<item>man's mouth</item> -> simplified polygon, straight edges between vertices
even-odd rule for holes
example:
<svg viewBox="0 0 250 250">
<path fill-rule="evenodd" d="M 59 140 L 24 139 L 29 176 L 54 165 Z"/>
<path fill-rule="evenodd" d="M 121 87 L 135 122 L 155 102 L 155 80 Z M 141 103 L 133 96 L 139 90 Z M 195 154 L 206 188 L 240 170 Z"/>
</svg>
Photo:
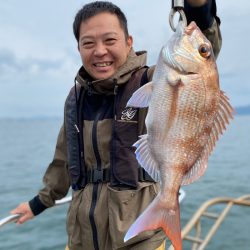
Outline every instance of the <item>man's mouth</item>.
<svg viewBox="0 0 250 250">
<path fill-rule="evenodd" d="M 96 67 L 106 67 L 111 65 L 113 63 L 111 62 L 101 62 L 97 63 L 92 64 Z"/>
</svg>

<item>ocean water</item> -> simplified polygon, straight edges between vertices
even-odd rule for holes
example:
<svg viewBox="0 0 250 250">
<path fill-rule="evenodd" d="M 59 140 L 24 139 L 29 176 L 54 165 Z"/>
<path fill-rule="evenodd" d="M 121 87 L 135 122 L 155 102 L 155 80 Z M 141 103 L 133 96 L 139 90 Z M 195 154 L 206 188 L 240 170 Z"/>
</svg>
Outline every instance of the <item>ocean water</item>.
<svg viewBox="0 0 250 250">
<path fill-rule="evenodd" d="M 53 156 L 57 136 L 62 120 L 63 119 L 4 119 L 0 120 L 0 218 L 8 216 L 9 211 L 21 202 L 29 200 L 33 197 L 42 186 L 42 176 Z M 250 138 L 249 134 L 250 126 L 250 116 L 236 116 L 234 120 L 219 141 L 212 155 L 209 160 L 208 168 L 204 176 L 197 182 L 183 188 L 186 192 L 186 197 L 181 206 L 182 227 L 186 224 L 189 219 L 202 203 L 209 199 L 224 196 L 236 198 L 246 194 L 250 194 Z M 22 250 L 26 249 L 39 250 L 64 250 L 67 239 L 65 221 L 68 205 L 56 207 L 47 210 L 33 220 L 18 226 L 14 223 L 6 225 L 0 229 L 0 249 L 5 250 Z M 206 249 L 209 250 L 250 250 L 250 236 L 249 232 L 250 218 L 250 207 L 233 207 L 228 216 L 219 229 Z M 189 243 L 184 242 L 184 250 L 191 249 Z"/>
</svg>

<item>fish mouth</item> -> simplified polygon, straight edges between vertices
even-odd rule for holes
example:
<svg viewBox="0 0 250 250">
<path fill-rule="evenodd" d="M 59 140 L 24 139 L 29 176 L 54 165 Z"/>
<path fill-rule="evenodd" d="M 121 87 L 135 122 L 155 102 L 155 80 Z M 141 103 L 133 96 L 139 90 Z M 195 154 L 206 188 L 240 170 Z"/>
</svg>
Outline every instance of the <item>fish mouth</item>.
<svg viewBox="0 0 250 250">
<path fill-rule="evenodd" d="M 186 33 L 188 35 L 192 35 L 192 33 L 199 27 L 197 25 L 193 20 L 188 26 L 184 28 L 184 33 Z"/>
</svg>

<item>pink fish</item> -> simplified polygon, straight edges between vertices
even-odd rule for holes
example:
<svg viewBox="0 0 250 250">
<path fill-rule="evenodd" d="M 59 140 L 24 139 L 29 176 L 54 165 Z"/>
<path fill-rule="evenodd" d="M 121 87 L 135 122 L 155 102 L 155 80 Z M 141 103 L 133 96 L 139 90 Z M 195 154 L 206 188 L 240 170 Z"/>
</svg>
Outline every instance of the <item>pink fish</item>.
<svg viewBox="0 0 250 250">
<path fill-rule="evenodd" d="M 155 180 L 160 181 L 160 192 L 148 207 L 131 226 L 124 239 L 126 241 L 144 231 L 162 228 L 176 250 L 182 250 L 179 202 L 178 204 L 178 193 L 180 186 L 189 184 L 200 178 L 206 170 L 209 156 L 212 151 L 219 136 L 224 130 L 232 117 L 233 110 L 225 94 L 220 90 L 218 72 L 211 44 L 193 21 L 186 27 L 180 22 L 177 30 L 165 46 L 161 50 L 152 81 L 142 87 L 133 94 L 127 105 L 131 107 L 148 107 L 148 113 L 146 119 L 147 134 L 141 136 L 139 140 L 135 143 L 137 160 L 140 164 Z"/>
</svg>

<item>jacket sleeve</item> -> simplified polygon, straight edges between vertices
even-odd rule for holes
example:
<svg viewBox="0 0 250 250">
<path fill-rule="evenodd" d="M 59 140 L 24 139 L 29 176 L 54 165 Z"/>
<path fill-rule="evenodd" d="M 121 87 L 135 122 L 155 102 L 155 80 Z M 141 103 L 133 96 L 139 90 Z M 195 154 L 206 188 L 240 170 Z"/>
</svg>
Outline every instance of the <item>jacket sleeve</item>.
<svg viewBox="0 0 250 250">
<path fill-rule="evenodd" d="M 54 156 L 53 160 L 49 165 L 47 169 L 43 178 L 44 187 L 38 192 L 40 193 L 28 202 L 34 215 L 37 215 L 44 211 L 45 209 L 54 205 L 56 200 L 63 198 L 67 193 L 69 189 L 70 185 L 70 181 L 67 162 L 67 150 L 65 130 L 65 126 L 63 125 L 60 130 L 58 137 Z"/>
<path fill-rule="evenodd" d="M 195 21 L 204 34 L 212 44 L 215 57 L 216 58 L 217 58 L 221 48 L 222 43 L 222 39 L 220 29 L 220 20 L 217 14 L 216 1 L 214 0 L 208 0 L 207 3 L 199 7 L 193 7 L 186 1 L 184 1 L 184 9 L 187 19 L 188 25 L 191 21 Z"/>
</svg>

